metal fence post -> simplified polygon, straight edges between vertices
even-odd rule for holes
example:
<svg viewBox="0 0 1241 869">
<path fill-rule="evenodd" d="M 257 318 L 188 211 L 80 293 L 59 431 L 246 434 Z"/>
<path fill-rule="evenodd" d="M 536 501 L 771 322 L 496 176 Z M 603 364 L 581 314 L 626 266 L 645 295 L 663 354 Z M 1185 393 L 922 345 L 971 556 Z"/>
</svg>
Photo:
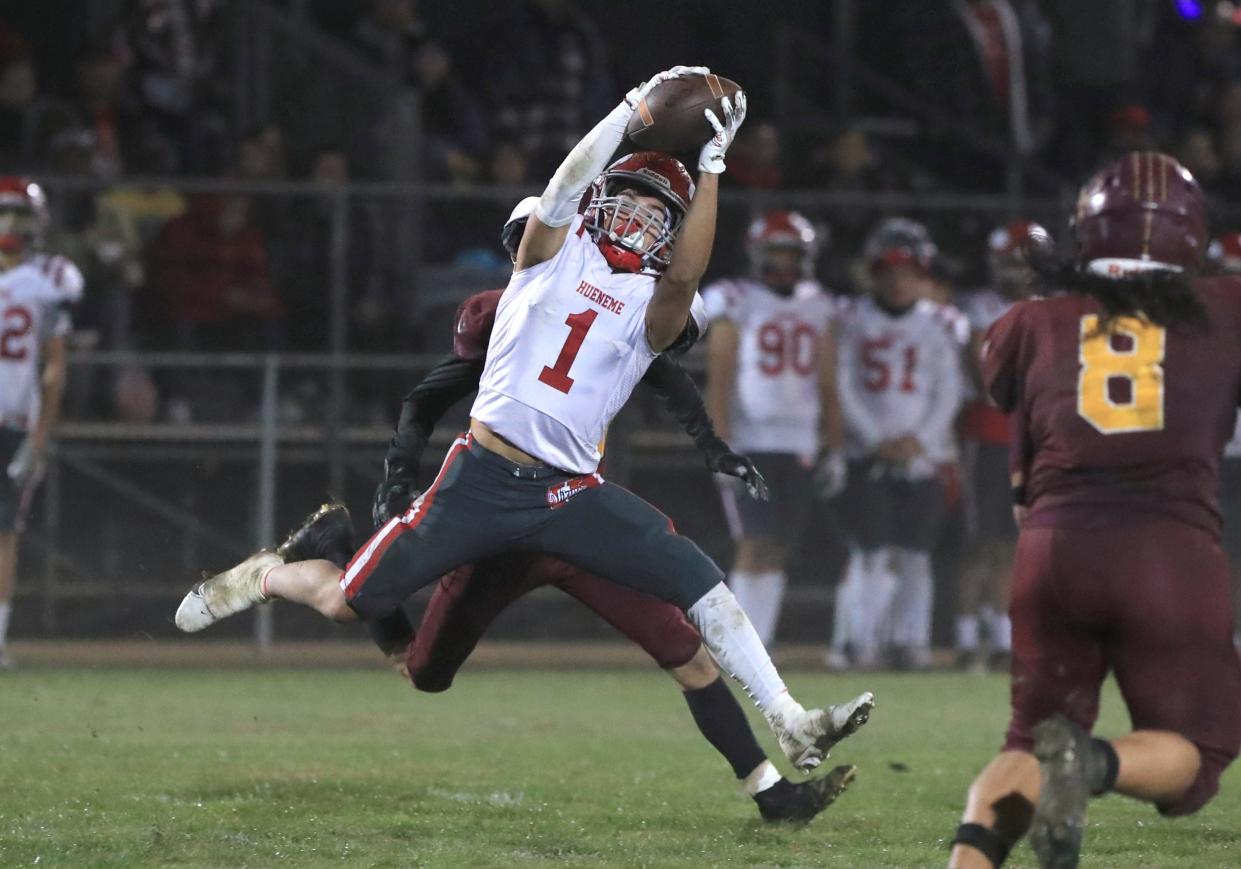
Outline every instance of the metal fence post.
<svg viewBox="0 0 1241 869">
<path fill-rule="evenodd" d="M 45 548 L 44 552 L 42 626 L 43 631 L 49 634 L 55 631 L 57 622 L 56 609 L 58 598 L 58 581 L 56 555 L 60 550 L 59 541 L 61 492 L 60 458 L 57 443 L 53 440 L 48 447 L 47 466 L 45 483 L 44 526 Z"/>
<path fill-rule="evenodd" d="M 330 263 L 329 350 L 332 361 L 329 377 L 329 400 L 327 425 L 328 475 L 328 491 L 333 498 L 344 498 L 345 470 L 343 438 L 343 428 L 345 412 L 345 373 L 342 362 L 347 349 L 349 312 L 348 307 L 348 207 L 350 200 L 345 186 L 339 186 L 333 191 L 330 248 Z"/>
<path fill-rule="evenodd" d="M 259 480 L 257 512 L 255 531 L 255 547 L 259 548 L 273 545 L 275 541 L 275 515 L 276 497 L 279 357 L 270 353 L 265 359 L 260 414 L 260 441 L 258 474 Z M 270 606 L 256 607 L 255 638 L 258 655 L 265 658 L 270 655 L 273 639 L 273 612 Z"/>
</svg>

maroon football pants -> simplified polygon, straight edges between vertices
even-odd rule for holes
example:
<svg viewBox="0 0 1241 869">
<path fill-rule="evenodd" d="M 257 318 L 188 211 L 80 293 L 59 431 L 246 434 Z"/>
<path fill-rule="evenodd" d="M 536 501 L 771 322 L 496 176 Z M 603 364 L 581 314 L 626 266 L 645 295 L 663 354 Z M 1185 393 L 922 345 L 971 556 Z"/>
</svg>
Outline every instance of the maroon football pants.
<svg viewBox="0 0 1241 869">
<path fill-rule="evenodd" d="M 1241 663 L 1232 642 L 1233 621 L 1226 559 L 1217 543 L 1204 531 L 1175 521 L 1152 521 L 1121 527 L 1094 529 L 1035 528 L 1023 530 L 1018 541 L 1011 606 L 1013 630 L 1012 713 L 1005 749 L 1032 750 L 1034 724 L 1059 712 L 1089 731 L 1097 718 L 1100 687 L 1109 670 L 1114 672 L 1135 729 L 1177 732 L 1198 746 L 1202 759 L 1200 774 L 1188 793 L 1178 803 L 1158 807 L 1166 815 L 1194 813 L 1216 794 L 1220 775 L 1241 749 Z"/>
<path fill-rule="evenodd" d="M 647 652 L 661 668 L 669 669 L 688 663 L 701 645 L 701 637 L 679 608 L 657 598 L 601 579 L 556 558 L 536 553 L 504 553 L 457 569 L 439 580 L 405 658 L 411 677 L 417 689 L 434 693 L 449 689 L 457 672 L 495 618 L 514 601 L 538 587 L 551 585 L 578 600 Z"/>
</svg>

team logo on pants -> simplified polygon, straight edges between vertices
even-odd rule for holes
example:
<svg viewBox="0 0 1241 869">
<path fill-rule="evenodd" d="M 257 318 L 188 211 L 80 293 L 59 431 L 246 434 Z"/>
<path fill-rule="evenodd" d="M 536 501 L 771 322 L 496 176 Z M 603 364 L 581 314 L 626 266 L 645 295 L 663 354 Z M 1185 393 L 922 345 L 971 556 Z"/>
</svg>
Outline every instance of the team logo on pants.
<svg viewBox="0 0 1241 869">
<path fill-rule="evenodd" d="M 599 474 L 595 473 L 571 478 L 558 485 L 548 488 L 546 498 L 549 508 L 555 509 L 567 503 L 572 497 L 585 490 L 599 486 L 603 481 Z"/>
</svg>

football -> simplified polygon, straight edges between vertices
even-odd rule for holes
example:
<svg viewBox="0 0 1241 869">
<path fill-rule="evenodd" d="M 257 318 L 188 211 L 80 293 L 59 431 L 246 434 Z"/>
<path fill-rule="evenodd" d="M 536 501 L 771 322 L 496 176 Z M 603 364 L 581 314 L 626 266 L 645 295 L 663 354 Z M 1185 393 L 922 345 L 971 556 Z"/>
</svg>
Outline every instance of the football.
<svg viewBox="0 0 1241 869">
<path fill-rule="evenodd" d="M 626 129 L 627 138 L 639 148 L 675 154 L 699 148 L 714 136 L 714 130 L 704 115 L 704 110 L 711 108 L 722 123 L 724 118 L 720 103 L 722 97 L 735 95 L 742 88 L 732 80 L 713 74 L 697 74 L 662 82 L 640 103 Z"/>
</svg>

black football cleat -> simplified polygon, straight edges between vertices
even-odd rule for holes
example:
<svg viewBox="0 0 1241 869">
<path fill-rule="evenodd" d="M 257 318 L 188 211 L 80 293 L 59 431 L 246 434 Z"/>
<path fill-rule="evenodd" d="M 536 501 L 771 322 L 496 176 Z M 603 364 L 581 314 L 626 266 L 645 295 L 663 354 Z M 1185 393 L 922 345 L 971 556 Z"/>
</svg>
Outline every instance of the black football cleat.
<svg viewBox="0 0 1241 869">
<path fill-rule="evenodd" d="M 840 765 L 818 778 L 796 783 L 783 778 L 773 786 L 757 794 L 753 798 L 758 805 L 763 820 L 770 823 L 805 823 L 810 821 L 839 797 L 853 781 L 856 775 L 856 767 L 852 765 Z"/>
<path fill-rule="evenodd" d="M 1099 765 L 1106 766 L 1106 762 L 1086 731 L 1058 714 L 1035 725 L 1035 741 L 1034 752 L 1040 763 L 1041 777 L 1040 795 L 1029 833 L 1030 843 L 1038 858 L 1041 869 L 1075 869 L 1078 865 L 1085 826 L 1087 805 L 1091 795 L 1091 781 L 1100 777 Z"/>
<path fill-rule="evenodd" d="M 327 559 L 342 569 L 355 552 L 354 533 L 349 510 L 341 503 L 326 503 L 311 515 L 281 543 L 275 552 L 287 563 L 317 559 Z"/>
</svg>

